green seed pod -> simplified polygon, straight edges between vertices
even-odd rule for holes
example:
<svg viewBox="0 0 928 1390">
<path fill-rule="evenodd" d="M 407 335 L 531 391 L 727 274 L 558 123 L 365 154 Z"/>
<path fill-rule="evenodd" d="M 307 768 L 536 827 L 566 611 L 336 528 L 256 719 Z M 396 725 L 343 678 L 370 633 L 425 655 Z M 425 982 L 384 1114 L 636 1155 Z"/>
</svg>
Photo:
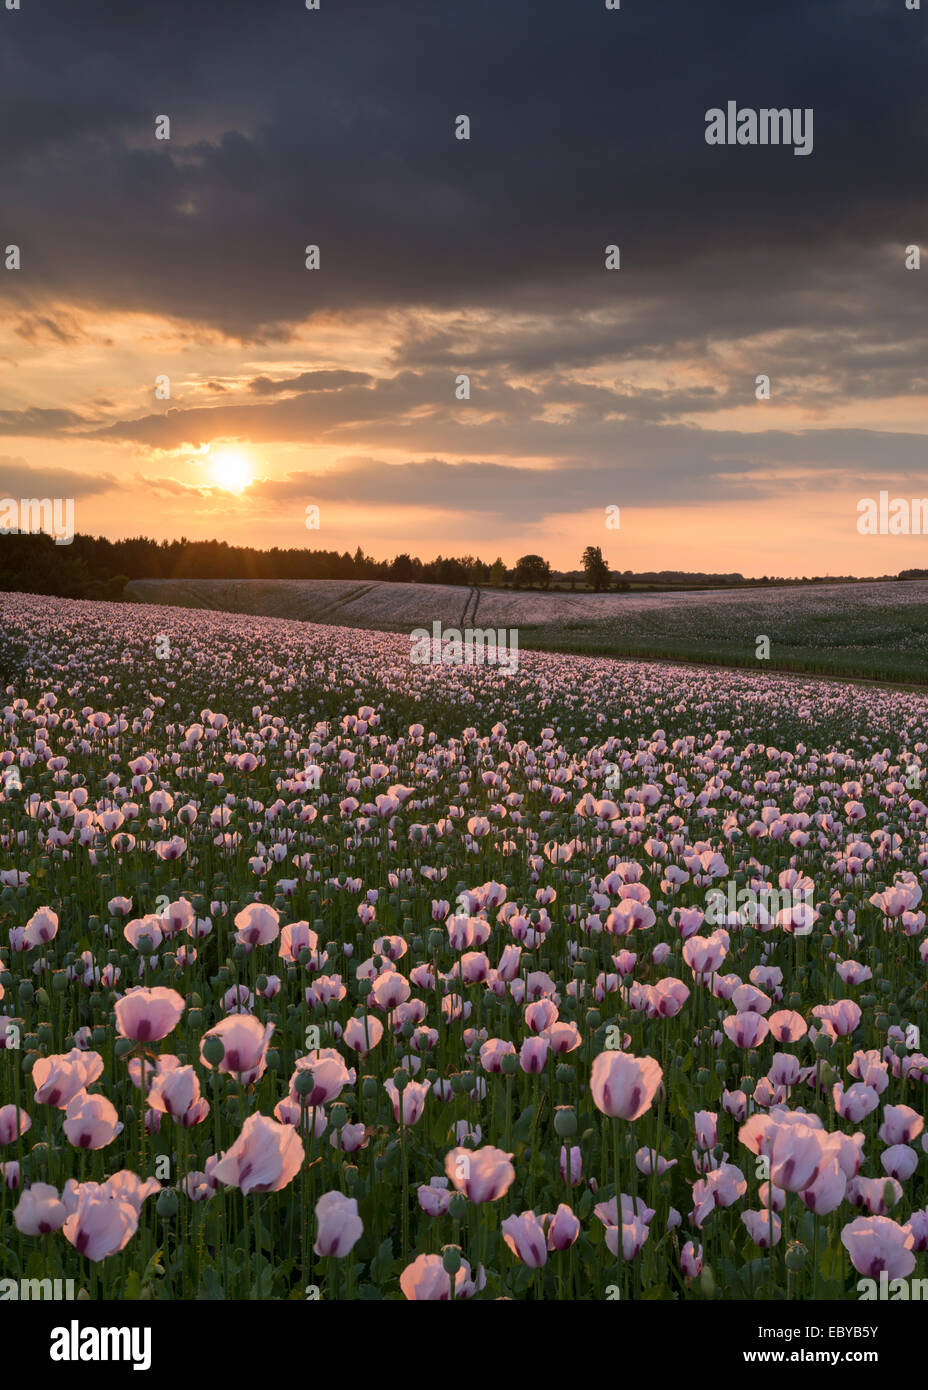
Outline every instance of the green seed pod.
<svg viewBox="0 0 928 1390">
<path fill-rule="evenodd" d="M 309 1095 L 315 1088 L 315 1079 L 311 1071 L 306 1069 L 303 1069 L 299 1071 L 294 1083 L 294 1088 L 300 1096 L 304 1096 Z"/>
<path fill-rule="evenodd" d="M 443 1268 L 449 1276 L 455 1275 L 461 1267 L 462 1258 L 460 1247 L 453 1245 L 447 1245 L 442 1248 L 442 1262 Z"/>
<path fill-rule="evenodd" d="M 158 1216 L 165 1220 L 173 1218 L 177 1214 L 178 1208 L 178 1200 L 176 1195 L 172 1189 L 166 1189 L 160 1193 L 157 1200 L 156 1209 Z"/>
<path fill-rule="evenodd" d="M 205 1039 L 201 1049 L 204 1060 L 215 1068 L 222 1061 L 225 1055 L 225 1048 L 220 1036 L 210 1036 Z"/>
<path fill-rule="evenodd" d="M 560 1137 L 570 1137 L 576 1134 L 578 1126 L 576 1114 L 571 1106 L 560 1106 L 555 1109 L 554 1122 L 555 1133 Z"/>
<path fill-rule="evenodd" d="M 801 1270 L 806 1264 L 808 1253 L 807 1247 L 797 1241 L 790 1241 L 787 1247 L 785 1258 L 785 1263 L 788 1269 L 794 1272 Z"/>
</svg>

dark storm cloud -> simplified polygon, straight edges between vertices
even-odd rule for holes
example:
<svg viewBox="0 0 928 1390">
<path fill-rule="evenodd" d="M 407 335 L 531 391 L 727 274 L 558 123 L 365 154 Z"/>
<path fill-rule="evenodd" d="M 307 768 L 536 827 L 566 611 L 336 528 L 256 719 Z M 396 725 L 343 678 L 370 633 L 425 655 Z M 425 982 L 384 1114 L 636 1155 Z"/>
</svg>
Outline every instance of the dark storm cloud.
<svg viewBox="0 0 928 1390">
<path fill-rule="evenodd" d="M 627 320 L 611 347 L 658 345 L 681 336 L 773 330 L 790 309 L 815 322 L 824 308 L 839 321 L 876 302 L 877 320 L 925 312 L 921 276 L 899 286 L 885 252 L 915 239 L 925 224 L 925 106 L 923 16 L 889 0 L 836 6 L 829 0 L 789 0 L 762 8 L 734 0 L 654 0 L 614 12 L 575 0 L 357 1 L 308 12 L 295 0 L 162 1 L 132 8 L 105 0 L 49 0 L 4 15 L 0 61 L 5 237 L 23 248 L 23 271 L 0 275 L 0 292 L 22 303 L 54 298 L 75 304 L 168 313 L 246 337 L 278 337 L 317 310 L 485 306 L 559 315 L 614 306 Z M 704 111 L 730 99 L 749 105 L 814 107 L 815 152 L 797 159 L 789 149 L 707 147 Z M 579 337 L 533 345 L 540 364 L 594 350 Z M 603 248 L 612 241 L 622 246 L 623 270 L 610 276 L 603 268 Z M 473 118 L 471 142 L 453 140 L 453 119 L 462 112 Z M 312 241 L 323 249 L 320 272 L 303 269 L 303 247 Z M 157 114 L 172 116 L 173 141 L 153 140 Z"/>
</svg>

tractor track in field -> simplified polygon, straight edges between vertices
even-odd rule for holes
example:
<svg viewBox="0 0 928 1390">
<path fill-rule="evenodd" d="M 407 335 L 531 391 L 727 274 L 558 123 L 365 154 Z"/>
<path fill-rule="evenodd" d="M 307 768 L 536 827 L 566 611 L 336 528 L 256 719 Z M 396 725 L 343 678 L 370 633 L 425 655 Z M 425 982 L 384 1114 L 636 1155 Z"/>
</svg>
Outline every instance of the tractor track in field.
<svg viewBox="0 0 928 1390">
<path fill-rule="evenodd" d="M 473 625 L 477 604 L 479 601 L 479 589 L 475 586 L 471 586 L 465 599 L 460 620 L 459 621 L 459 627 L 462 632 L 469 625 Z M 473 601 L 473 610 L 468 619 L 468 610 Z"/>
</svg>

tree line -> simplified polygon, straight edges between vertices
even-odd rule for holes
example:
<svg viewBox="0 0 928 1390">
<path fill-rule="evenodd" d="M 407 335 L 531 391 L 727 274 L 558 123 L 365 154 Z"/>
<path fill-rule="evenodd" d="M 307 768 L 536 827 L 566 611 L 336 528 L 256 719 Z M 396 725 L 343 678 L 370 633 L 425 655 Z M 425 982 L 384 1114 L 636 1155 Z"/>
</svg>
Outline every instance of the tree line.
<svg viewBox="0 0 928 1390">
<path fill-rule="evenodd" d="M 42 533 L 12 534 L 0 536 L 0 589 L 66 596 L 108 599 L 119 598 L 126 583 L 134 579 L 215 579 L 228 580 L 271 579 L 350 579 L 547 589 L 554 583 L 579 580 L 579 571 L 571 575 L 552 570 L 550 563 L 538 554 L 523 555 L 509 568 L 500 556 L 490 563 L 471 555 L 448 557 L 439 555 L 429 562 L 404 552 L 389 560 L 375 560 L 358 546 L 354 553 L 297 547 L 258 549 L 215 541 L 193 541 L 186 538 L 160 542 L 141 536 L 116 541 L 77 533 L 69 545 L 56 545 L 51 537 Z M 588 547 L 582 559 L 584 582 L 596 592 L 628 581 L 611 573 L 599 547 Z"/>
<path fill-rule="evenodd" d="M 509 567 L 499 555 L 491 563 L 469 554 L 459 557 L 439 555 L 427 562 L 404 551 L 389 560 L 375 560 L 359 547 L 352 553 L 299 547 L 260 549 L 213 540 L 195 541 L 184 538 L 161 542 L 141 536 L 114 541 L 77 533 L 69 545 L 58 545 L 45 533 L 0 533 L 0 590 L 94 599 L 119 599 L 130 579 L 304 580 L 315 579 L 365 580 L 521 589 L 584 588 L 594 592 L 625 591 L 631 588 L 718 587 L 733 585 L 808 582 L 849 582 L 854 576 L 803 577 L 803 581 L 772 578 L 747 580 L 739 573 L 716 574 L 667 571 L 636 573 L 611 569 L 599 546 L 586 546 L 577 570 L 555 570 L 542 555 L 525 554 Z M 920 577 L 925 571 L 904 571 L 899 578 Z"/>
</svg>

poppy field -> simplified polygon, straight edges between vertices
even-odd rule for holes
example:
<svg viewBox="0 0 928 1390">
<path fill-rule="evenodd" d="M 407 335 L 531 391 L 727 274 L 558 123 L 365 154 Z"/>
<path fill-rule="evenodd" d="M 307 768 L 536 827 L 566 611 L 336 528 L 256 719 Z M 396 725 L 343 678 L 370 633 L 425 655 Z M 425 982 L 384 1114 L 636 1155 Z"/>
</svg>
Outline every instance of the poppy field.
<svg viewBox="0 0 928 1390">
<path fill-rule="evenodd" d="M 920 694 L 761 674 L 522 651 L 517 669 L 411 664 L 409 636 L 197 610 L 0 594 L 0 1171 L 0 1292 L 28 1281 L 73 1281 L 75 1296 L 138 1300 L 857 1300 L 928 1275 L 925 1011 L 928 941 L 923 896 L 928 878 L 928 703 Z"/>
</svg>

